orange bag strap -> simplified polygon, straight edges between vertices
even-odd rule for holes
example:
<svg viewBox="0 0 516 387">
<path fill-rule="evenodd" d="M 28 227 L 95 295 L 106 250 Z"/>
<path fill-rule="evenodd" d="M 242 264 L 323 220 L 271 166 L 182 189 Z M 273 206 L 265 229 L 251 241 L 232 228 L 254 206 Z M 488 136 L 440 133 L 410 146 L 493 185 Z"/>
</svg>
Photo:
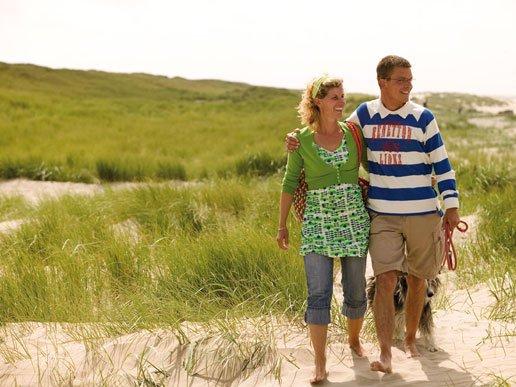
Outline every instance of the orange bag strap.
<svg viewBox="0 0 516 387">
<path fill-rule="evenodd" d="M 349 121 L 345 121 L 346 124 L 350 130 L 351 133 L 355 141 L 357 147 L 358 159 L 358 164 L 360 165 L 362 159 L 363 145 L 363 141 L 362 137 L 360 133 L 360 129 L 356 123 Z"/>
</svg>

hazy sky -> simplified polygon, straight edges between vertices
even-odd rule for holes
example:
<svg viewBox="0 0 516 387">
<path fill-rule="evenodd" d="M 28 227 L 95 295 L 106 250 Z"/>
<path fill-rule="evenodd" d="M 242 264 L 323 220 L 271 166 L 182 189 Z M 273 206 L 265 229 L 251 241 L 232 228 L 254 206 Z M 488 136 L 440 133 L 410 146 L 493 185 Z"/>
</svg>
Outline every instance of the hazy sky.
<svg viewBox="0 0 516 387">
<path fill-rule="evenodd" d="M 375 68 L 380 57 L 393 53 L 406 57 L 413 64 L 414 91 L 457 91 L 491 95 L 516 95 L 516 0 L 448 0 L 414 1 L 404 0 L 308 1 L 182 0 L 0 0 L 0 61 L 11 63 L 31 63 L 57 68 L 94 69 L 118 72 L 143 72 L 194 79 L 207 78 L 247 82 L 252 84 L 296 88 L 303 88 L 309 79 L 324 72 L 344 77 L 346 90 L 376 93 Z"/>
</svg>

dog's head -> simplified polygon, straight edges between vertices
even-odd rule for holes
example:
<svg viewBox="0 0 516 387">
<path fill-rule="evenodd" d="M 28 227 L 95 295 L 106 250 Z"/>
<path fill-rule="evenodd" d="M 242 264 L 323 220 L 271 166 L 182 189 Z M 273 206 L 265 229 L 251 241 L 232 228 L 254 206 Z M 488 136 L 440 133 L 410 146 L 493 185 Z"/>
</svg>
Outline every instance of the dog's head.
<svg viewBox="0 0 516 387">
<path fill-rule="evenodd" d="M 405 303 L 408 287 L 406 276 L 399 276 L 398 279 L 394 294 L 396 304 L 401 305 Z M 438 277 L 432 279 L 427 279 L 426 284 L 425 303 L 429 303 L 432 299 L 432 298 L 438 291 L 440 287 L 441 283 Z"/>
<path fill-rule="evenodd" d="M 441 283 L 438 277 L 437 277 L 433 279 L 426 280 L 427 286 L 426 293 L 426 297 L 427 301 L 430 301 L 435 294 L 436 294 L 439 289 L 441 285 Z"/>
</svg>

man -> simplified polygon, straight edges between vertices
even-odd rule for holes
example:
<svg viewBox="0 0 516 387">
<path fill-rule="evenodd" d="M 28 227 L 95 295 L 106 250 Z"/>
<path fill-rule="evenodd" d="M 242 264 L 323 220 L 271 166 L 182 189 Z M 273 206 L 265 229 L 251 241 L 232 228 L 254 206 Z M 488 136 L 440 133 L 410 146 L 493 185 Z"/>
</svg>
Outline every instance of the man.
<svg viewBox="0 0 516 387">
<path fill-rule="evenodd" d="M 423 306 L 426 288 L 426 279 L 434 278 L 439 272 L 442 259 L 442 221 L 454 229 L 460 221 L 458 210 L 459 205 L 454 172 L 451 167 L 436 121 L 431 111 L 409 100 L 412 84 L 411 65 L 407 60 L 398 56 L 390 55 L 381 59 L 377 67 L 377 79 L 380 90 L 380 98 L 361 104 L 348 119 L 362 127 L 366 143 L 370 180 L 367 206 L 371 215 L 371 228 L 369 249 L 377 285 L 374 306 L 375 324 L 381 352 L 379 361 L 371 362 L 371 370 L 392 373 L 391 351 L 394 322 L 393 294 L 399 273 L 407 273 L 408 293 L 406 303 L 406 324 L 405 349 L 409 357 L 420 356 L 415 344 L 415 336 Z M 437 196 L 431 182 L 432 169 L 435 174 L 438 188 L 444 203 L 445 213 L 441 223 L 441 212 Z M 287 136 L 288 149 L 296 149 L 297 140 L 291 135 Z"/>
</svg>

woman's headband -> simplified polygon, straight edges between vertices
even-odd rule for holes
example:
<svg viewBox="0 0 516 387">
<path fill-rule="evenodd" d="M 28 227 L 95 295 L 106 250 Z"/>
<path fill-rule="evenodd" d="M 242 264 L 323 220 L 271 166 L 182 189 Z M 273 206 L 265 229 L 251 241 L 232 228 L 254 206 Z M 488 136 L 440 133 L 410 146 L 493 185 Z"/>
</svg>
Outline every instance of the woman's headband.
<svg viewBox="0 0 516 387">
<path fill-rule="evenodd" d="M 314 100 L 319 92 L 321 86 L 325 81 L 329 79 L 328 75 L 326 74 L 318 78 L 314 81 L 311 93 L 312 100 L 313 98 Z"/>
</svg>

